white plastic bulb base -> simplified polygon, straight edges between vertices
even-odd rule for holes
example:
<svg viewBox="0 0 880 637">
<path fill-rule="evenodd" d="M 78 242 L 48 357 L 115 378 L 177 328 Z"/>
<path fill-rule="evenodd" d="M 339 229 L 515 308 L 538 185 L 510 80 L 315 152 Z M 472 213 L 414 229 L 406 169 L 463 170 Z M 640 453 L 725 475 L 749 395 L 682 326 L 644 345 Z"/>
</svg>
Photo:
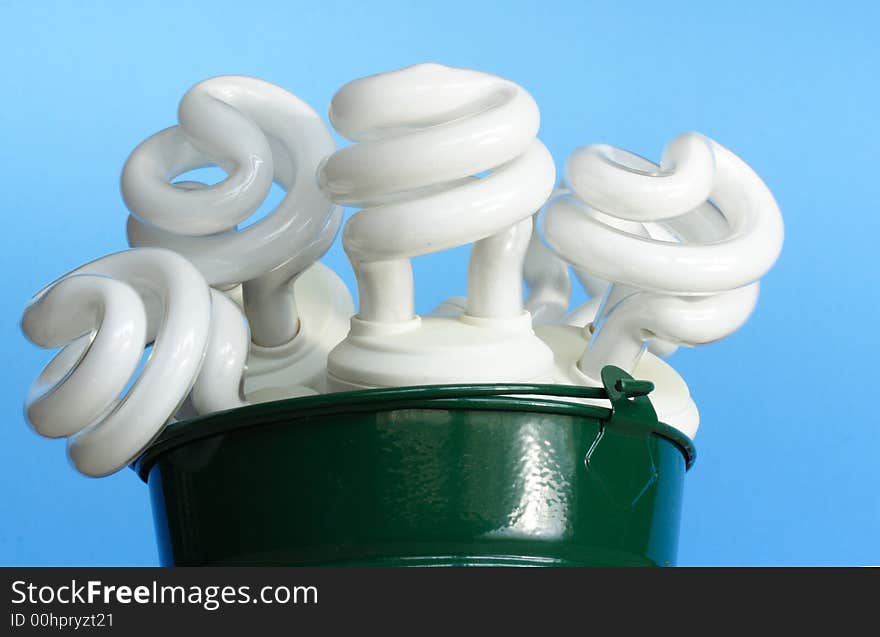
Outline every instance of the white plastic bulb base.
<svg viewBox="0 0 880 637">
<path fill-rule="evenodd" d="M 633 370 L 629 371 L 635 379 L 651 381 L 656 388 L 648 395 L 660 421 L 677 429 L 692 439 L 699 428 L 699 412 L 690 394 L 687 384 L 671 366 L 646 350 Z M 565 325 L 547 325 L 536 328 L 537 334 L 555 354 L 554 382 L 559 384 L 602 387 L 601 379 L 591 378 L 578 367 L 578 361 L 589 344 L 589 329 Z M 607 401 L 584 399 L 566 399 L 592 404 L 607 406 Z"/>
<path fill-rule="evenodd" d="M 523 382 L 536 383 L 553 382 L 553 352 L 534 334 L 529 313 L 524 311 L 520 316 L 508 319 L 472 317 L 466 314 L 455 316 L 415 316 L 409 321 L 390 323 L 367 321 L 353 316 L 349 336 L 329 354 L 327 370 L 328 392 L 387 387 L 454 383 Z"/>
</svg>

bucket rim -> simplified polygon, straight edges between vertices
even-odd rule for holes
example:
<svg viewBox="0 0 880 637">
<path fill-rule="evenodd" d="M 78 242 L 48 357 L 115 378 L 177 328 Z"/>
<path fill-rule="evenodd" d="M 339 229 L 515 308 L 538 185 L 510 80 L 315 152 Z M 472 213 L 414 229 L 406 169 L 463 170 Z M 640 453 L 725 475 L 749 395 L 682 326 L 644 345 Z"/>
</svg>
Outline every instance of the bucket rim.
<svg viewBox="0 0 880 637">
<path fill-rule="evenodd" d="M 130 466 L 147 483 L 149 471 L 161 455 L 188 443 L 237 430 L 268 426 L 300 420 L 312 416 L 419 409 L 454 411 L 481 411 L 524 412 L 567 415 L 603 421 L 606 426 L 616 426 L 612 408 L 567 401 L 558 398 L 609 399 L 605 389 L 553 384 L 458 384 L 428 385 L 360 390 L 314 395 L 254 404 L 175 422 L 168 425 Z M 653 419 L 635 425 L 646 434 L 656 434 L 674 443 L 684 455 L 687 470 L 695 463 L 696 451 L 693 441 L 678 429 Z M 631 431 L 634 425 L 630 421 L 626 426 Z"/>
</svg>

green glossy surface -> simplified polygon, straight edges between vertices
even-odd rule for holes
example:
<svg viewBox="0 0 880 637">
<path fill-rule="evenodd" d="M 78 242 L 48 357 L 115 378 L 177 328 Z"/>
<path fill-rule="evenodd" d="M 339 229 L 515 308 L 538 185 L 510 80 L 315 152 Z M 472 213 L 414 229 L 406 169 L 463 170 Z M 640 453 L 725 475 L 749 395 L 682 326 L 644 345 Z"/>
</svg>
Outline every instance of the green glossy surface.
<svg viewBox="0 0 880 637">
<path fill-rule="evenodd" d="M 657 422 L 648 399 L 638 397 L 646 388 L 619 382 L 622 372 L 604 380 L 611 396 L 615 411 L 520 395 L 530 393 L 570 395 L 572 389 L 555 386 L 475 386 L 375 390 L 286 401 L 247 408 L 173 425 L 135 466 L 150 486 L 162 564 L 398 565 L 403 564 L 472 565 L 667 565 L 675 560 L 683 480 L 693 449 L 687 439 Z"/>
</svg>

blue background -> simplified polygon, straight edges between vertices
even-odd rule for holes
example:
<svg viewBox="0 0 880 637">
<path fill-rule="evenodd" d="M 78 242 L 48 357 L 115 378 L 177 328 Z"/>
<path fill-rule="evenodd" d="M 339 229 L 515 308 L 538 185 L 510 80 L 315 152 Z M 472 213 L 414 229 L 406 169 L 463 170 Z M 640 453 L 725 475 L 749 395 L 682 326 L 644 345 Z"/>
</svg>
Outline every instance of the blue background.
<svg viewBox="0 0 880 637">
<path fill-rule="evenodd" d="M 542 137 L 560 165 L 575 146 L 607 141 L 657 159 L 665 142 L 680 131 L 699 130 L 732 149 L 761 173 L 780 203 L 786 222 L 786 244 L 779 262 L 765 280 L 756 314 L 742 330 L 720 343 L 676 354 L 671 360 L 689 383 L 702 412 L 698 462 L 687 478 L 680 548 L 680 564 L 879 564 L 880 523 L 878 410 L 874 402 L 878 318 L 878 179 L 876 172 L 878 73 L 877 2 L 527 2 L 487 3 L 284 2 L 136 3 L 0 2 L 0 153 L 3 286 L 0 342 L 5 363 L 0 391 L 0 564 L 156 564 L 157 557 L 146 489 L 130 470 L 100 481 L 80 477 L 64 460 L 64 442 L 40 439 L 22 422 L 21 403 L 27 387 L 50 355 L 26 343 L 17 326 L 22 306 L 38 288 L 81 263 L 125 247 L 125 210 L 118 191 L 118 176 L 126 156 L 143 138 L 175 122 L 177 101 L 189 86 L 212 75 L 232 73 L 252 75 L 283 85 L 324 114 L 336 88 L 356 77 L 428 60 L 491 71 L 514 80 L 531 91 L 542 110 Z M 464 292 L 466 252 L 461 249 L 416 260 L 417 308 L 424 312 L 449 295 Z M 354 282 L 338 243 L 324 261 Z"/>
</svg>

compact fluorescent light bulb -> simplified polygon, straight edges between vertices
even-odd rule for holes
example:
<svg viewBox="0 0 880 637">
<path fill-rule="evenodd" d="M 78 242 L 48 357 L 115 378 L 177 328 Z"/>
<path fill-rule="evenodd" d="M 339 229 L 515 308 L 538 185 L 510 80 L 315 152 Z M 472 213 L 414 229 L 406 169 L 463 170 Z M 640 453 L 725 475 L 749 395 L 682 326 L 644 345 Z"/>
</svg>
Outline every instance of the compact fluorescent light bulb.
<svg viewBox="0 0 880 637">
<path fill-rule="evenodd" d="M 666 344 L 698 345 L 728 336 L 746 321 L 757 301 L 759 280 L 778 258 L 783 240 L 783 223 L 777 204 L 764 183 L 741 159 L 719 144 L 697 133 L 684 133 L 668 143 L 659 166 L 635 154 L 602 144 L 578 149 L 568 160 L 565 180 L 570 193 L 552 200 L 543 217 L 543 233 L 547 242 L 560 257 L 573 265 L 587 286 L 600 287 L 603 282 L 610 282 L 590 324 L 583 328 L 555 325 L 541 326 L 537 332 L 555 350 L 557 382 L 600 386 L 601 367 L 611 363 L 657 384 L 651 398 L 661 419 L 693 436 L 700 420 L 686 385 L 671 367 L 646 350 L 646 341 L 656 338 Z"/>
<path fill-rule="evenodd" d="M 317 262 L 335 239 L 343 212 L 319 190 L 314 175 L 319 162 L 336 148 L 330 133 L 319 117 L 305 102 L 278 86 L 251 77 L 221 76 L 196 84 L 182 98 L 178 112 L 179 124 L 152 135 L 133 151 L 122 173 L 122 194 L 131 213 L 127 227 L 130 245 L 165 247 L 184 255 L 202 272 L 210 285 L 229 292 L 243 307 L 249 323 L 251 342 L 247 366 L 246 392 L 284 397 L 286 388 L 304 385 L 323 391 L 327 353 L 345 336 L 354 306 L 347 288 L 335 273 Z M 173 178 L 204 165 L 218 165 L 229 176 L 213 186 L 191 181 L 172 183 Z M 237 228 L 261 205 L 274 181 L 287 192 L 279 205 L 265 217 L 245 228 Z"/>
<path fill-rule="evenodd" d="M 356 143 L 333 153 L 318 172 L 322 188 L 335 202 L 362 208 L 347 222 L 342 239 L 357 278 L 360 304 L 348 336 L 328 358 L 328 386 L 335 390 L 451 382 L 548 381 L 552 373 L 552 352 L 536 337 L 522 302 L 522 266 L 532 227 L 532 217 L 551 193 L 555 175 L 552 157 L 537 137 L 540 111 L 531 96 L 515 83 L 486 73 L 431 64 L 423 64 L 356 80 L 342 87 L 331 101 L 330 120 L 340 133 Z M 460 308 L 452 304 L 435 316 L 417 316 L 414 311 L 413 278 L 409 258 L 472 242 L 466 301 Z"/>
<path fill-rule="evenodd" d="M 33 383 L 25 403 L 25 417 L 41 436 L 68 438 L 68 455 L 79 472 L 96 477 L 115 472 L 130 463 L 157 436 L 182 403 L 200 371 L 210 336 L 212 307 L 209 288 L 201 274 L 179 254 L 162 249 L 135 249 L 105 256 L 68 273 L 36 294 L 24 311 L 20 326 L 29 340 L 45 348 L 62 348 Z M 148 344 L 154 347 L 141 372 L 136 372 Z"/>
</svg>

